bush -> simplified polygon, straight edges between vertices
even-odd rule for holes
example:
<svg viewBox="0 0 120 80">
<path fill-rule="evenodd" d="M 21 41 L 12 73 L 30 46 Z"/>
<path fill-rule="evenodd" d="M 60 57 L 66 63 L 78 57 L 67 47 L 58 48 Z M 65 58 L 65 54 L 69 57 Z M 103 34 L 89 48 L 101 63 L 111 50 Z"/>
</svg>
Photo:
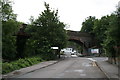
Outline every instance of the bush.
<svg viewBox="0 0 120 80">
<path fill-rule="evenodd" d="M 39 63 L 43 61 L 41 57 L 40 59 L 40 56 L 37 56 L 33 57 L 27 58 L 16 60 L 18 61 L 9 62 L 11 63 L 6 62 L 2 64 L 2 74 L 5 74 L 13 71 L 16 70 L 26 67 Z"/>
<path fill-rule="evenodd" d="M 56 58 L 56 55 L 52 53 L 48 53 L 46 54 L 40 54 L 41 58 L 46 61 L 53 60 L 57 59 Z"/>
</svg>

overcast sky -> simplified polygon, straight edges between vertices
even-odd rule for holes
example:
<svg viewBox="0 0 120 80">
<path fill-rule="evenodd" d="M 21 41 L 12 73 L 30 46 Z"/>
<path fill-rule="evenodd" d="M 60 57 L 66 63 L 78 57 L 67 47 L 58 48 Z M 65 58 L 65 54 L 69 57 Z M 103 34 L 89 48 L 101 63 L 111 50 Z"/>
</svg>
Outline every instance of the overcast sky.
<svg viewBox="0 0 120 80">
<path fill-rule="evenodd" d="M 108 15 L 115 11 L 116 9 L 116 5 L 117 7 L 118 3 L 120 0 L 13 0 L 14 3 L 13 6 L 14 13 L 18 14 L 17 19 L 19 21 L 21 21 L 27 23 L 29 22 L 30 16 L 34 16 L 35 20 L 37 18 L 39 14 L 41 14 L 42 10 L 43 12 L 45 8 L 44 6 L 44 2 L 45 2 L 49 3 L 51 8 L 54 10 L 58 9 L 58 14 L 60 17 L 60 21 L 64 22 L 64 23 L 69 25 L 69 28 L 68 29 L 76 31 L 79 31 L 81 29 L 82 25 L 81 25 L 84 20 L 89 16 L 95 16 L 97 18 L 101 18 L 99 17 L 104 16 L 108 14 Z"/>
</svg>

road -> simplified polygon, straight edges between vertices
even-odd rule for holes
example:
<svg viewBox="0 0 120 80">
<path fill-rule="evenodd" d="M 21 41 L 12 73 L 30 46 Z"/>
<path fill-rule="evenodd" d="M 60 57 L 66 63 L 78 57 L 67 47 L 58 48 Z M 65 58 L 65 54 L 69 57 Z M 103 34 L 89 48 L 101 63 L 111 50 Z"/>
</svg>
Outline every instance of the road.
<svg viewBox="0 0 120 80">
<path fill-rule="evenodd" d="M 15 77 L 18 78 L 106 78 L 106 76 L 104 74 L 96 65 L 92 60 L 89 59 L 91 58 L 85 58 L 80 57 L 76 58 L 66 58 L 66 59 L 55 64 L 47 67 L 45 68 L 40 69 L 33 72 L 29 73 L 19 76 Z"/>
</svg>

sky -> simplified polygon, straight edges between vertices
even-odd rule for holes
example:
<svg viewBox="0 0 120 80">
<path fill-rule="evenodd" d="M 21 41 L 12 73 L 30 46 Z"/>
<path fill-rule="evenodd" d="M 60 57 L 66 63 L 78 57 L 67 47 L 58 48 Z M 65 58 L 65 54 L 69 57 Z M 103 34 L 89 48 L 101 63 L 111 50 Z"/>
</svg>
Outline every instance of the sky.
<svg viewBox="0 0 120 80">
<path fill-rule="evenodd" d="M 51 9 L 53 10 L 57 10 L 58 8 L 58 13 L 59 19 L 60 21 L 65 23 L 66 25 L 67 23 L 66 29 L 76 31 L 80 31 L 80 30 L 82 26 L 82 22 L 85 21 L 86 18 L 90 16 L 94 16 L 99 19 L 100 18 L 103 16 L 109 15 L 115 11 L 116 11 L 116 7 L 118 4 L 118 3 L 120 0 L 11 0 L 15 3 L 12 5 L 14 13 L 17 14 L 17 20 L 25 23 L 29 23 L 30 22 L 29 20 L 32 15 L 36 20 L 39 15 L 40 14 L 45 10 L 44 3 L 45 2 L 49 4 Z"/>
</svg>

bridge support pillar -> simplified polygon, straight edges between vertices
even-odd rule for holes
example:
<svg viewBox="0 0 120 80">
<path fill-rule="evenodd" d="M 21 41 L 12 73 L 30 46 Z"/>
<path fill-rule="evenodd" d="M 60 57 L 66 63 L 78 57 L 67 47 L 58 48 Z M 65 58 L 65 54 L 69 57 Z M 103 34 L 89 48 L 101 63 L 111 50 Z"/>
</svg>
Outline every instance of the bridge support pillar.
<svg viewBox="0 0 120 80">
<path fill-rule="evenodd" d="M 85 55 L 90 55 L 88 53 L 88 49 L 87 48 L 83 48 L 83 52 L 81 52 Z"/>
</svg>

